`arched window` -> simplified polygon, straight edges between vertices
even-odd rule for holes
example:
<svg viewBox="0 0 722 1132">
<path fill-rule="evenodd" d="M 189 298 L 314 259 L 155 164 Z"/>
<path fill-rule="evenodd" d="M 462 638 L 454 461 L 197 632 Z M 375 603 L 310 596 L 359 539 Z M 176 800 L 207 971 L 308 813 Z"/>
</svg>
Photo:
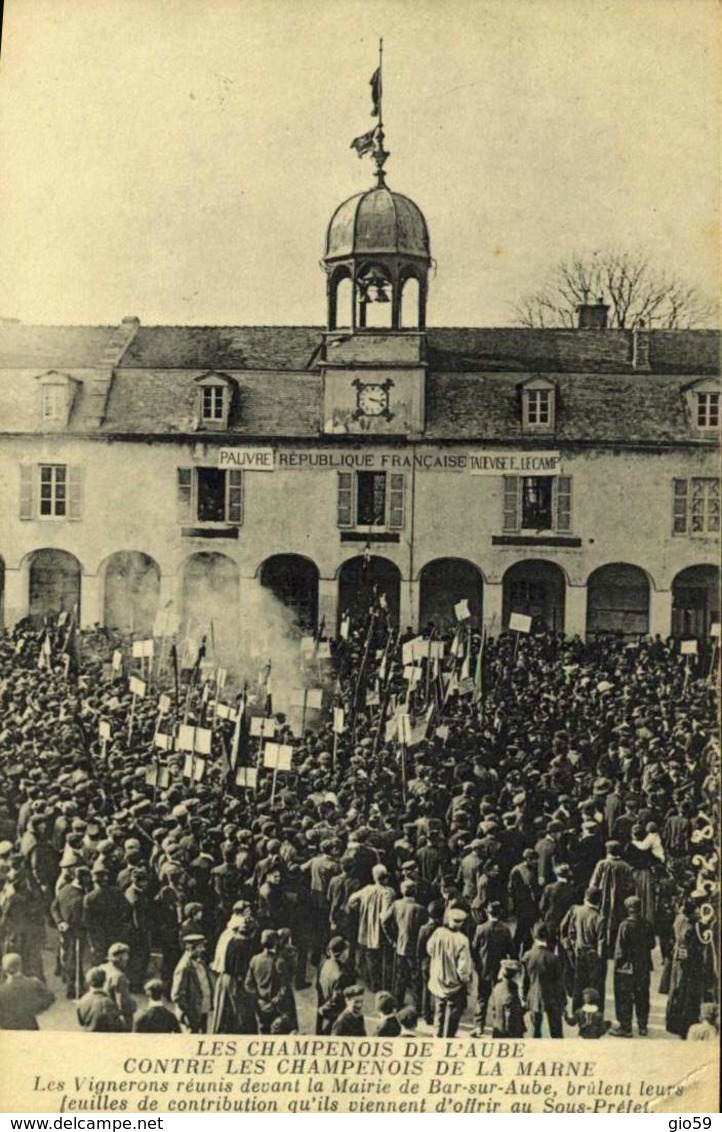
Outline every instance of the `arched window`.
<svg viewBox="0 0 722 1132">
<path fill-rule="evenodd" d="M 421 310 L 421 289 L 418 279 L 411 274 L 402 282 L 400 317 L 400 326 L 405 329 L 418 328 L 422 325 Z"/>
</svg>

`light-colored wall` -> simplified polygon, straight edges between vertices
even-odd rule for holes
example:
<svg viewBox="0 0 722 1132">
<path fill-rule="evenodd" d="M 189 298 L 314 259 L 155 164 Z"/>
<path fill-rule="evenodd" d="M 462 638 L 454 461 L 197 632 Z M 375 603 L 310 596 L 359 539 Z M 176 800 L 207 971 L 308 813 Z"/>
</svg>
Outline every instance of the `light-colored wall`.
<svg viewBox="0 0 722 1132">
<path fill-rule="evenodd" d="M 217 446 L 167 441 L 91 441 L 57 436 L 4 438 L 0 444 L 0 554 L 5 564 L 5 622 L 11 623 L 26 612 L 28 558 L 37 548 L 59 548 L 76 555 L 83 568 L 82 620 L 88 625 L 102 617 L 102 564 L 111 553 L 135 549 L 151 556 L 161 568 L 163 599 L 177 598 L 183 561 L 199 549 L 226 554 L 238 564 L 241 580 L 254 578 L 262 561 L 274 553 L 296 553 L 312 558 L 321 572 L 321 603 L 328 616 L 334 613 L 334 580 L 343 562 L 363 552 L 363 543 L 342 543 L 336 520 L 337 475 L 335 470 L 281 470 L 246 473 L 244 520 L 238 540 L 185 538 L 176 517 L 176 467 L 217 463 Z M 485 576 L 490 604 L 499 599 L 495 591 L 509 566 L 524 559 L 539 558 L 560 564 L 572 587 L 583 586 L 594 569 L 606 563 L 625 562 L 644 568 L 657 595 L 668 594 L 675 574 L 689 565 L 718 563 L 717 537 L 672 536 L 672 479 L 717 474 L 715 453 L 681 448 L 663 452 L 563 451 L 563 473 L 572 477 L 572 536 L 581 538 L 582 547 L 492 546 L 492 538 L 502 534 L 502 478 L 459 472 L 419 470 L 406 473 L 406 519 L 398 544 L 372 544 L 372 551 L 393 561 L 403 574 L 401 622 L 418 616 L 418 575 L 426 562 L 451 555 L 474 562 Z M 83 508 L 81 521 L 42 519 L 20 521 L 20 464 L 72 463 L 83 467 Z M 373 452 L 378 467 L 383 454 L 480 451 L 480 444 L 449 447 L 375 445 L 358 449 L 342 439 L 322 442 L 324 450 Z M 672 600 L 658 595 L 653 600 L 653 626 L 664 630 Z M 567 628 L 578 629 L 583 601 L 568 601 Z M 314 451 L 311 444 L 293 443 L 293 450 Z"/>
</svg>

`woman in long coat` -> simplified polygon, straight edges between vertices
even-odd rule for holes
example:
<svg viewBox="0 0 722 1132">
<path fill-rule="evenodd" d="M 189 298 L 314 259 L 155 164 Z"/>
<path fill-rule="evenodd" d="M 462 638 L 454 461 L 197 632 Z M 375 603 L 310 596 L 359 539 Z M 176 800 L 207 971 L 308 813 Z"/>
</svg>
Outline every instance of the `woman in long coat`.
<svg viewBox="0 0 722 1132">
<path fill-rule="evenodd" d="M 666 1013 L 666 1030 L 686 1040 L 688 1028 L 698 1021 L 704 990 L 704 977 L 703 946 L 698 937 L 696 907 L 692 901 L 687 900 L 680 909 L 674 924 L 674 944 L 669 991 Z"/>
</svg>

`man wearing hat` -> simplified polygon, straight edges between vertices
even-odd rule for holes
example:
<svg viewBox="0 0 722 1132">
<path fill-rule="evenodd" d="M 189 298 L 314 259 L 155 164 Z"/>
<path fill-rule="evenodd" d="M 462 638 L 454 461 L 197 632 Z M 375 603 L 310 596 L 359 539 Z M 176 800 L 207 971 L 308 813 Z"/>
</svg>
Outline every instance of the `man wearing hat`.
<svg viewBox="0 0 722 1132">
<path fill-rule="evenodd" d="M 614 985 L 615 1009 L 618 1025 L 611 1033 L 618 1037 L 631 1037 L 633 1015 L 635 1011 L 640 1036 L 647 1036 L 650 1005 L 650 979 L 652 967 L 651 955 L 655 942 L 654 930 L 651 924 L 641 916 L 641 902 L 638 896 L 632 894 L 624 902 L 626 915 L 619 926 L 614 953 Z"/>
<path fill-rule="evenodd" d="M 523 1008 L 520 998 L 516 977 L 521 971 L 521 964 L 515 960 L 508 958 L 501 961 L 497 981 L 493 987 L 488 1002 L 489 1017 L 493 1038 L 522 1038 L 526 1031 Z"/>
<path fill-rule="evenodd" d="M 262 951 L 251 958 L 244 982 L 245 991 L 253 998 L 260 1033 L 269 1033 L 272 1024 L 275 1019 L 284 1015 L 291 1015 L 295 1008 L 290 982 L 283 963 L 279 962 L 278 955 L 279 940 L 277 930 L 267 929 L 261 933 L 260 941 Z"/>
<path fill-rule="evenodd" d="M 514 867 L 511 871 L 508 884 L 510 912 L 516 919 L 514 940 L 517 956 L 521 955 L 532 943 L 533 928 L 539 917 L 539 902 L 540 892 L 537 867 L 537 853 L 532 849 L 528 848 L 523 851 L 522 862 Z"/>
<path fill-rule="evenodd" d="M 355 983 L 354 975 L 349 962 L 349 949 L 346 940 L 339 936 L 334 936 L 330 941 L 327 948 L 327 957 L 320 965 L 317 978 L 317 1001 L 316 1034 L 330 1034 L 336 1020 L 345 1008 L 344 991 Z"/>
<path fill-rule="evenodd" d="M 176 1008 L 179 1020 L 184 1031 L 203 1034 L 207 1032 L 208 1020 L 213 1001 L 213 982 L 211 973 L 205 961 L 205 937 L 199 933 L 192 933 L 183 937 L 184 952 L 177 964 L 174 972 L 170 998 Z"/>
<path fill-rule="evenodd" d="M 486 922 L 477 926 L 471 946 L 471 951 L 477 972 L 478 986 L 478 996 L 475 1020 L 475 1036 L 481 1037 L 485 1029 L 488 1003 L 499 976 L 500 969 L 505 960 L 511 960 L 514 955 L 514 947 L 510 929 L 501 921 L 502 907 L 499 901 L 491 901 L 487 906 L 486 913 L 487 917 Z"/>
<path fill-rule="evenodd" d="M 628 896 L 633 895 L 635 890 L 633 872 L 629 864 L 621 858 L 621 845 L 617 840 L 611 839 L 606 842 L 606 857 L 597 863 L 589 887 L 600 890 L 600 911 L 604 922 L 607 951 L 605 958 L 613 956 L 617 932 L 624 915 L 624 902 Z"/>
<path fill-rule="evenodd" d="M 420 1001 L 419 974 L 417 962 L 417 943 L 420 930 L 426 918 L 425 907 L 417 900 L 417 885 L 412 879 L 402 879 L 400 886 L 401 896 L 393 902 L 392 907 L 382 916 L 382 927 L 393 949 L 393 992 L 398 1008 L 405 1006 L 405 997 L 407 990 L 411 993 L 414 1004 L 418 1009 Z"/>
<path fill-rule="evenodd" d="M 550 949 L 548 932 L 545 923 L 540 922 L 535 926 L 533 946 L 522 956 L 522 965 L 524 973 L 523 988 L 527 1009 L 532 1016 L 533 1038 L 541 1038 L 543 1018 L 546 1014 L 549 1030 L 549 1036 L 554 1039 L 563 1037 L 562 1020 L 566 1003 L 566 994 L 561 959 Z"/>
<path fill-rule="evenodd" d="M 435 1010 L 434 1025 L 436 1037 L 455 1037 L 466 1002 L 468 986 L 472 978 L 473 966 L 468 938 L 462 929 L 468 915 L 463 909 L 451 907 L 446 910 L 445 922 L 432 933 L 427 945 L 427 951 L 430 961 L 428 987 L 434 998 Z"/>
<path fill-rule="evenodd" d="M 569 909 L 574 903 L 575 895 L 573 886 L 571 882 L 571 866 L 565 862 L 561 862 L 555 865 L 556 879 L 545 885 L 540 899 L 540 912 L 549 932 L 551 943 L 556 945 L 561 922 Z"/>
<path fill-rule="evenodd" d="M 16 953 L 7 953 L 2 958 L 2 969 L 3 981 L 0 985 L 0 1030 L 38 1030 L 37 1014 L 49 1008 L 55 1000 L 53 992 L 38 978 L 28 977 L 23 974 L 21 956 Z"/>
<path fill-rule="evenodd" d="M 127 1031 L 131 1031 L 136 1004 L 130 993 L 130 983 L 126 973 L 128 968 L 130 957 L 130 948 L 126 943 L 116 942 L 108 948 L 107 962 L 100 967 L 105 973 L 106 978 L 105 987 L 106 991 L 118 1009 Z"/>
</svg>

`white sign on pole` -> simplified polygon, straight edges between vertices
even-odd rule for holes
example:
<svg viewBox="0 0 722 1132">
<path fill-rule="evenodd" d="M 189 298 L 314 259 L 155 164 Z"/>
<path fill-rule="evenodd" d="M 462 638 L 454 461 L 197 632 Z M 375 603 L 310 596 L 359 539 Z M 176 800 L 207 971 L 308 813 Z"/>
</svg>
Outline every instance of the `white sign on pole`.
<svg viewBox="0 0 722 1132">
<path fill-rule="evenodd" d="M 204 778 L 206 763 L 201 759 L 195 759 L 194 765 L 193 778 L 194 782 L 201 782 Z"/>
<path fill-rule="evenodd" d="M 697 640 L 686 640 L 681 642 L 680 648 L 681 655 L 697 655 L 698 649 L 698 645 Z"/>
<path fill-rule="evenodd" d="M 257 716 L 251 718 L 250 723 L 250 735 L 254 737 L 260 737 L 271 738 L 275 735 L 276 727 L 275 720 Z"/>
<path fill-rule="evenodd" d="M 227 670 L 220 667 L 216 669 L 216 685 L 219 691 L 225 687 L 227 680 Z"/>
<path fill-rule="evenodd" d="M 119 671 L 122 669 L 123 659 L 123 655 L 121 650 L 115 650 L 113 654 L 112 661 L 112 667 L 113 671 Z"/>
<path fill-rule="evenodd" d="M 443 659 L 445 655 L 445 643 L 442 641 L 429 641 L 429 657 L 432 659 Z"/>
<path fill-rule="evenodd" d="M 129 689 L 132 694 L 137 696 L 140 698 L 144 698 L 146 694 L 146 682 L 135 676 L 131 676 L 129 680 Z"/>
<path fill-rule="evenodd" d="M 458 621 L 463 621 L 471 616 L 469 605 L 467 599 L 463 599 L 456 603 L 454 607 L 455 615 Z"/>
<path fill-rule="evenodd" d="M 155 736 L 155 746 L 162 750 L 172 750 L 173 746 L 173 736 L 165 733 L 158 732 Z"/>
<path fill-rule="evenodd" d="M 509 623 L 509 629 L 521 633 L 527 634 L 531 632 L 532 622 L 531 616 L 517 613 L 511 613 Z"/>
<path fill-rule="evenodd" d="M 720 622 L 713 622 L 710 627 L 710 636 L 713 638 L 720 639 Z"/>
<path fill-rule="evenodd" d="M 193 756 L 189 754 L 185 756 L 182 773 L 184 778 L 193 779 L 194 760 Z"/>
<path fill-rule="evenodd" d="M 178 731 L 177 744 L 179 750 L 184 751 L 193 751 L 194 747 L 194 734 L 196 729 L 192 725 L 181 724 Z"/>
<path fill-rule="evenodd" d="M 170 713 L 171 709 L 171 699 L 169 695 L 165 694 L 161 694 L 159 698 L 158 708 L 159 714 L 164 715 Z"/>
<path fill-rule="evenodd" d="M 293 746 L 268 742 L 264 748 L 264 767 L 268 769 L 280 771 L 290 771 L 292 767 Z"/>
<path fill-rule="evenodd" d="M 317 654 L 317 658 L 322 660 L 331 659 L 331 650 L 329 641 L 322 641 L 318 643 Z"/>
<path fill-rule="evenodd" d="M 334 707 L 333 712 L 333 732 L 336 734 L 342 734 L 345 729 L 345 713 L 343 708 L 338 707 Z"/>
<path fill-rule="evenodd" d="M 256 768 L 246 767 L 238 767 L 236 774 L 236 786 L 252 790 L 257 790 L 257 780 L 258 772 Z"/>
<path fill-rule="evenodd" d="M 195 750 L 197 754 L 210 755 L 211 751 L 212 737 L 212 730 L 205 728 L 195 728 Z"/>
<path fill-rule="evenodd" d="M 111 729 L 109 721 L 100 721 L 99 726 L 99 736 L 101 740 L 111 740 Z"/>
<path fill-rule="evenodd" d="M 341 639 L 348 640 L 350 629 L 350 619 L 347 617 L 343 617 L 340 624 L 339 634 Z"/>
<path fill-rule="evenodd" d="M 312 688 L 307 690 L 306 708 L 310 710 L 318 710 L 322 709 L 323 695 L 322 689 Z"/>
<path fill-rule="evenodd" d="M 426 658 L 430 655 L 430 648 L 431 642 L 421 637 L 418 637 L 411 642 L 412 648 L 412 654 L 414 660 Z"/>
<path fill-rule="evenodd" d="M 301 638 L 300 647 L 300 651 L 302 655 L 308 655 L 314 652 L 316 646 L 316 642 L 314 636 L 306 636 Z"/>
<path fill-rule="evenodd" d="M 410 715 L 407 713 L 400 713 L 397 718 L 397 723 L 398 737 L 400 744 L 409 745 L 412 740 L 412 728 Z"/>
<path fill-rule="evenodd" d="M 225 720 L 230 720 L 234 721 L 237 717 L 232 708 L 228 705 L 219 701 L 216 705 L 216 713 L 219 718 Z"/>
</svg>

